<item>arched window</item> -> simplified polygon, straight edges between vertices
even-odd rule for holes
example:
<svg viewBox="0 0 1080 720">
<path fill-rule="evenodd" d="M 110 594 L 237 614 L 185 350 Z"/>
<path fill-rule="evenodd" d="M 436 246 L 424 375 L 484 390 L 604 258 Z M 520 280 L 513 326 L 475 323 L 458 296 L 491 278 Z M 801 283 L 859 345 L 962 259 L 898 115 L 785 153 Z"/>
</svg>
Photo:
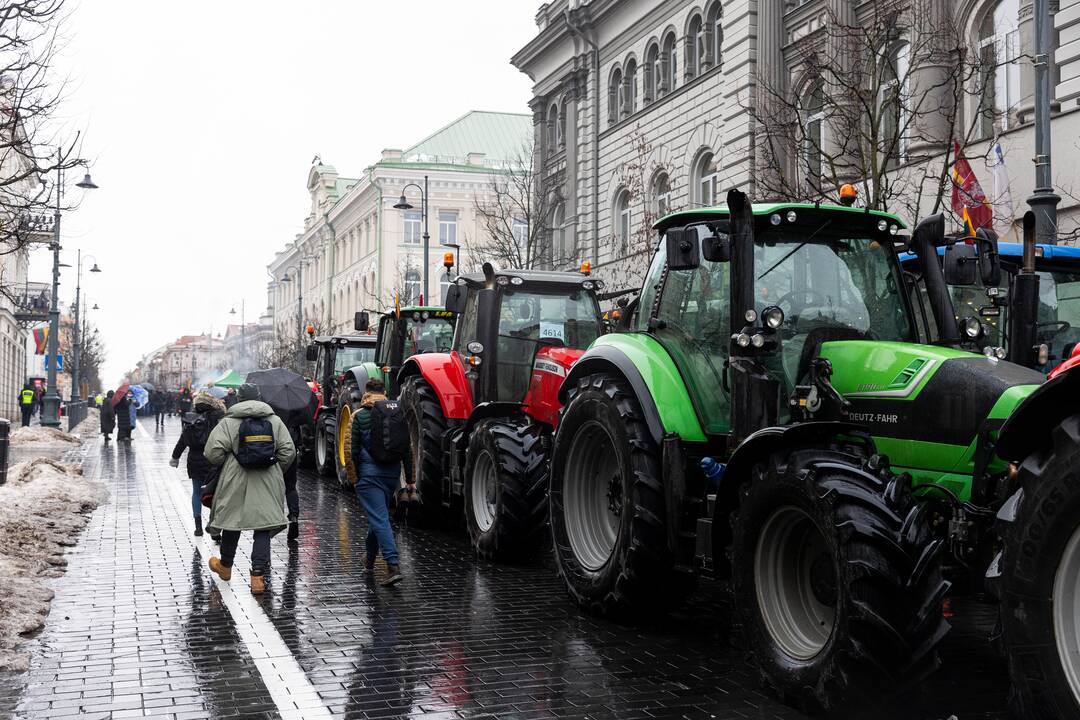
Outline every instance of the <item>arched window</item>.
<svg viewBox="0 0 1080 720">
<path fill-rule="evenodd" d="M 709 207 L 716 204 L 718 178 L 719 174 L 715 157 L 713 153 L 707 152 L 702 154 L 695 165 L 693 174 L 695 185 L 695 203 L 700 207 Z"/>
<path fill-rule="evenodd" d="M 704 71 L 703 65 L 705 58 L 706 47 L 705 38 L 705 29 L 700 15 L 694 15 L 687 28 L 687 33 L 685 38 L 686 54 L 686 61 L 685 72 L 688 80 L 698 76 Z"/>
<path fill-rule="evenodd" d="M 988 137 L 994 134 L 996 120 L 1001 130 L 1006 130 L 1016 124 L 1011 116 L 1020 100 L 1020 70 L 1019 59 L 1021 52 L 1019 26 L 1019 0 L 999 0 L 985 16 L 979 32 L 980 60 L 982 68 L 980 112 L 982 133 Z"/>
<path fill-rule="evenodd" d="M 637 67 L 635 59 L 630 59 L 627 63 L 623 80 L 624 90 L 623 97 L 624 101 L 623 108 L 623 116 L 628 117 L 634 113 L 636 109 L 637 91 Z"/>
<path fill-rule="evenodd" d="M 824 121 L 824 100 L 822 82 L 816 81 L 807 92 L 803 101 L 803 136 L 801 152 L 802 168 L 805 181 L 810 189 L 816 191 L 820 190 L 823 165 Z"/>
<path fill-rule="evenodd" d="M 451 284 L 451 279 L 449 273 L 447 272 L 440 277 L 440 305 L 445 305 L 449 287 Z"/>
<path fill-rule="evenodd" d="M 630 204 L 630 194 L 628 190 L 622 189 L 617 193 L 614 206 L 615 230 L 615 236 L 619 252 L 626 252 L 629 246 L 632 226 L 632 212 Z"/>
<path fill-rule="evenodd" d="M 657 173 L 653 179 L 652 188 L 653 210 L 657 218 L 665 216 L 671 209 L 671 188 L 669 175 L 662 171 Z"/>
<path fill-rule="evenodd" d="M 564 148 L 567 142 L 569 135 L 568 129 L 570 120 L 569 105 L 568 100 L 564 98 L 560 106 L 558 121 L 559 125 L 558 142 L 560 148 Z"/>
<path fill-rule="evenodd" d="M 670 92 L 676 89 L 677 85 L 678 69 L 678 52 L 676 40 L 674 33 L 670 33 L 664 40 L 663 53 L 664 72 L 663 77 L 663 86 L 664 92 Z"/>
<path fill-rule="evenodd" d="M 421 276 L 419 272 L 415 270 L 410 270 L 405 273 L 403 291 L 405 296 L 402 300 L 403 303 L 414 304 L 418 302 L 421 292 Z"/>
<path fill-rule="evenodd" d="M 619 122 L 621 111 L 624 104 L 623 97 L 624 95 L 623 78 L 621 69 L 617 68 L 611 74 L 609 84 L 608 107 L 608 118 L 609 124 L 615 124 Z"/>
<path fill-rule="evenodd" d="M 722 7 L 721 2 L 714 2 L 709 9 L 706 16 L 706 26 L 708 38 L 707 48 L 708 52 L 708 67 L 717 67 L 721 66 L 722 54 L 723 31 L 722 24 Z"/>
<path fill-rule="evenodd" d="M 560 145 L 559 110 L 557 104 L 552 104 L 549 109 L 547 118 L 548 142 L 549 152 L 555 152 Z"/>
<path fill-rule="evenodd" d="M 565 213 L 563 203 L 558 203 L 552 210 L 550 218 L 550 225 L 552 240 L 553 259 L 555 266 L 566 261 L 568 257 L 565 239 L 565 232 L 564 228 L 565 220 Z"/>
<path fill-rule="evenodd" d="M 659 54 L 660 50 L 658 45 L 654 43 L 647 48 L 645 56 L 644 77 L 644 103 L 648 104 L 659 98 L 661 84 L 660 80 L 661 72 L 661 64 L 659 58 Z"/>
<path fill-rule="evenodd" d="M 907 151 L 907 132 L 910 116 L 908 79 L 910 47 L 905 41 L 894 45 L 882 57 L 883 66 L 880 73 L 881 83 L 878 93 L 880 120 L 880 152 L 889 164 L 905 160 Z"/>
</svg>

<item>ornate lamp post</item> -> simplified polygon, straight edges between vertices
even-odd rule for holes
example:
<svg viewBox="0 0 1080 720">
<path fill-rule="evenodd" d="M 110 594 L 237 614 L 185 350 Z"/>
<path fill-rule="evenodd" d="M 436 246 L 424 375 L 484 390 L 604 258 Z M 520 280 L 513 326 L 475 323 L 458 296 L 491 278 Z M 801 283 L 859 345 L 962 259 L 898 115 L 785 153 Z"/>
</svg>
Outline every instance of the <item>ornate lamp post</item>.
<svg viewBox="0 0 1080 720">
<path fill-rule="evenodd" d="M 429 302 L 429 244 L 428 203 L 428 176 L 425 175 L 423 188 L 415 183 L 410 183 L 404 186 L 399 201 L 392 207 L 405 211 L 415 209 L 407 200 L 404 192 L 411 187 L 416 188 L 421 194 L 423 225 L 423 290 L 420 305 Z"/>
</svg>

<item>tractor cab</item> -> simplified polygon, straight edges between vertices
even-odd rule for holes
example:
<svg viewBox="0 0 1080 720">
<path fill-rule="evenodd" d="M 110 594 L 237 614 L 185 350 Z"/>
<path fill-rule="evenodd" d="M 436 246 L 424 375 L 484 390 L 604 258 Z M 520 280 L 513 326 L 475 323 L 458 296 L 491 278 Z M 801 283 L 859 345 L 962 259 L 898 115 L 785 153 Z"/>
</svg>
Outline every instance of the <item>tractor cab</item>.
<svg viewBox="0 0 1080 720">
<path fill-rule="evenodd" d="M 312 463 L 321 474 L 331 475 L 334 467 L 333 454 L 331 448 L 335 430 L 336 409 L 342 384 L 350 375 L 349 371 L 354 367 L 373 362 L 376 348 L 376 335 L 338 335 L 313 337 L 312 341 L 306 348 L 306 360 L 316 364 L 310 385 L 319 400 L 314 423 L 301 429 L 301 454 L 306 463 Z"/>
<path fill-rule="evenodd" d="M 449 353 L 453 337 L 455 313 L 443 307 L 429 306 L 408 306 L 388 312 L 380 316 L 378 322 L 377 348 L 374 359 L 374 364 L 381 374 L 389 394 L 393 396 L 397 394 L 396 376 L 404 362 L 414 355 L 424 353 Z M 370 322 L 369 315 L 365 310 L 356 314 L 354 323 L 357 331 L 368 331 Z"/>
<path fill-rule="evenodd" d="M 605 283 L 582 273 L 535 270 L 496 271 L 488 264 L 482 274 L 461 276 L 448 293 L 447 307 L 461 313 L 453 345 L 453 356 L 465 372 L 473 403 L 521 403 L 539 412 L 543 421 L 553 424 L 557 421 L 556 391 L 566 370 L 604 330 L 596 294 Z"/>
<path fill-rule="evenodd" d="M 944 276 L 959 325 L 961 348 L 1003 358 L 1008 356 L 1009 291 L 1022 266 L 1023 244 L 1016 242 L 1000 242 L 991 247 L 972 238 L 950 238 L 937 252 L 943 263 Z M 1056 245 L 1035 244 L 1035 270 L 1038 277 L 1038 302 L 1034 332 L 1036 350 L 1015 360 L 1046 373 L 1068 358 L 1080 342 L 1080 248 Z M 914 253 L 906 252 L 900 255 L 901 263 L 914 290 L 921 335 L 925 342 L 936 344 L 940 339 L 933 315 L 917 309 L 925 304 L 926 286 L 918 259 Z M 989 250 L 995 251 L 1000 272 L 985 274 L 983 259 Z"/>
</svg>

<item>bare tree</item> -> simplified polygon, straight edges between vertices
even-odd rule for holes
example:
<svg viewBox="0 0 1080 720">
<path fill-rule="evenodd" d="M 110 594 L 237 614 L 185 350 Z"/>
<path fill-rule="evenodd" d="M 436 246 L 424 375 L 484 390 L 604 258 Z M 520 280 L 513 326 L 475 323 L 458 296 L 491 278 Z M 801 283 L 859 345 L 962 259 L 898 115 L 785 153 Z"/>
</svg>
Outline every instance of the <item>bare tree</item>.
<svg viewBox="0 0 1080 720">
<path fill-rule="evenodd" d="M 797 82 L 793 88 L 763 70 L 757 79 L 758 96 L 744 105 L 755 121 L 763 141 L 757 142 L 758 194 L 764 198 L 780 200 L 817 200 L 837 196 L 842 183 L 856 184 L 864 206 L 915 216 L 921 209 L 939 210 L 950 190 L 953 140 L 966 148 L 971 140 L 987 136 L 997 118 L 993 103 L 981 102 L 975 112 L 964 112 L 969 97 L 989 98 L 996 58 L 984 48 L 972 48 L 952 10 L 930 0 L 885 0 L 867 5 L 866 13 L 848 20 L 830 10 L 821 34 L 804 38 L 797 43 Z"/>
<path fill-rule="evenodd" d="M 256 368 L 264 369 L 278 367 L 286 368 L 306 377 L 311 377 L 313 368 L 312 363 L 306 360 L 306 348 L 311 339 L 305 333 L 302 337 L 296 333 L 297 321 L 295 316 L 291 319 L 280 323 L 273 335 L 254 338 L 248 348 L 248 354 Z M 317 337 L 328 333 L 328 328 L 319 320 L 307 323 L 313 328 L 313 336 Z"/>
<path fill-rule="evenodd" d="M 100 372 L 106 357 L 106 348 L 98 329 L 91 321 L 85 321 L 81 329 L 77 349 L 74 343 L 74 323 L 72 318 L 66 317 L 61 321 L 60 332 L 60 353 L 69 359 L 64 370 L 70 375 L 74 368 L 74 357 L 79 357 L 80 383 L 86 385 L 91 391 L 101 387 Z"/>
<path fill-rule="evenodd" d="M 487 193 L 478 193 L 474 198 L 474 208 L 480 227 L 480 238 L 464 240 L 469 256 L 463 267 L 489 262 L 500 268 L 547 268 L 564 266 L 572 254 L 572 248 L 567 248 L 564 243 L 553 242 L 553 231 L 550 214 L 560 198 L 542 192 L 541 179 L 534 166 L 535 158 L 531 145 L 526 145 L 506 166 L 491 172 Z"/>
</svg>

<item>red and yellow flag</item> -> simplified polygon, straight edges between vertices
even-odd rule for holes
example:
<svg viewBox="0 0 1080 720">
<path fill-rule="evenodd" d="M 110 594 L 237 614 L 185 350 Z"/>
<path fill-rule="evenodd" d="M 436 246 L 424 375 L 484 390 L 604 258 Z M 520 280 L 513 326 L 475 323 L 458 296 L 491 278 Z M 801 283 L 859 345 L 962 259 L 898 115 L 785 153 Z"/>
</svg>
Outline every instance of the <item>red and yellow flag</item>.
<svg viewBox="0 0 1080 720">
<path fill-rule="evenodd" d="M 969 163 L 965 157 L 958 141 L 954 141 L 954 162 L 952 170 L 952 190 L 951 205 L 953 210 L 963 221 L 968 232 L 973 236 L 977 228 L 988 228 L 993 226 L 993 210 Z"/>
<path fill-rule="evenodd" d="M 33 329 L 33 336 L 35 344 L 35 354 L 40 355 L 45 354 L 48 337 L 49 329 L 48 325 L 43 327 Z"/>
</svg>

